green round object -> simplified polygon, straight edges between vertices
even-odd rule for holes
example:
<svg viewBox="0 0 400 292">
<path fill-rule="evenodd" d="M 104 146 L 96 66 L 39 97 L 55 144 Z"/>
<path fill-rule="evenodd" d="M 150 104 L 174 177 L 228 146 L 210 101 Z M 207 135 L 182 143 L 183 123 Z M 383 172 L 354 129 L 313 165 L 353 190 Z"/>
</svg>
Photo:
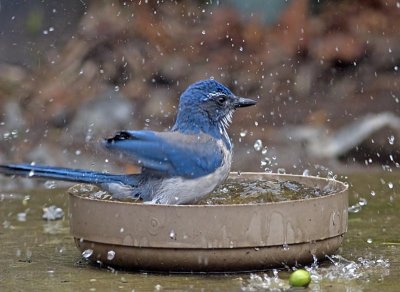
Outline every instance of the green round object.
<svg viewBox="0 0 400 292">
<path fill-rule="evenodd" d="M 309 272 L 303 269 L 300 269 L 295 271 L 290 275 L 289 280 L 289 284 L 293 287 L 306 287 L 310 284 L 311 280 L 311 277 Z"/>
</svg>

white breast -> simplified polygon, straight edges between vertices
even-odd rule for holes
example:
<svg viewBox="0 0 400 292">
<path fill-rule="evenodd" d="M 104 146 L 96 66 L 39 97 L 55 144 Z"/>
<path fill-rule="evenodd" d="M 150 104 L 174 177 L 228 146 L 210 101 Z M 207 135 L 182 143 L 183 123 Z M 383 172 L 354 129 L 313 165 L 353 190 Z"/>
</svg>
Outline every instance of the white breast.
<svg viewBox="0 0 400 292">
<path fill-rule="evenodd" d="M 194 179 L 185 179 L 180 177 L 167 179 L 163 181 L 161 186 L 150 203 L 173 204 L 186 204 L 197 201 L 209 194 L 220 184 L 225 181 L 230 172 L 232 156 L 231 152 L 226 147 L 222 141 L 218 141 L 218 145 L 222 151 L 224 156 L 222 165 L 214 172 L 207 175 Z"/>
</svg>

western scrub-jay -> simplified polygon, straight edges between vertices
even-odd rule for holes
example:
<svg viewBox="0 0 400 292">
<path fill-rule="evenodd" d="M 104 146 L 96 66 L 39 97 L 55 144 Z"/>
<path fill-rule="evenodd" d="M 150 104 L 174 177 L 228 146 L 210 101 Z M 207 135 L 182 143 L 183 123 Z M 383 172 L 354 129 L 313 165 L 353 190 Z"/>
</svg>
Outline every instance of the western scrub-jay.
<svg viewBox="0 0 400 292">
<path fill-rule="evenodd" d="M 175 124 L 170 131 L 158 132 L 146 130 L 134 131 L 120 131 L 113 138 L 104 139 L 103 146 L 110 151 L 121 154 L 134 163 L 142 167 L 141 174 L 111 174 L 85 170 L 27 164 L 16 164 L 0 165 L 0 173 L 7 175 L 16 175 L 95 184 L 108 191 L 115 197 L 125 197 L 140 198 L 147 203 L 174 204 L 187 204 L 197 201 L 213 191 L 220 184 L 226 179 L 230 171 L 232 156 L 232 145 L 227 132 L 234 110 L 240 107 L 245 107 L 257 104 L 254 100 L 235 96 L 228 88 L 214 80 L 203 80 L 190 85 L 181 95 Z"/>
</svg>

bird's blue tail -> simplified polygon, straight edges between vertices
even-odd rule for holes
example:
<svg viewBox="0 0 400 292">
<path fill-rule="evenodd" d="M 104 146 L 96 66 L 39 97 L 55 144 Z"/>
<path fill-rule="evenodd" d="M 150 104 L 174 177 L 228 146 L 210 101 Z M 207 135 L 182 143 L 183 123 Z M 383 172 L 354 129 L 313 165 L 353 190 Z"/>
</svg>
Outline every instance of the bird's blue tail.
<svg viewBox="0 0 400 292">
<path fill-rule="evenodd" d="M 95 184 L 110 183 L 120 183 L 132 186 L 136 186 L 138 184 L 139 176 L 134 174 L 129 175 L 121 174 L 110 174 L 85 170 L 45 166 L 25 164 L 11 164 L 7 165 L 0 165 L 0 173 L 6 175 L 13 175 L 37 178 L 43 178 L 56 180 Z"/>
</svg>

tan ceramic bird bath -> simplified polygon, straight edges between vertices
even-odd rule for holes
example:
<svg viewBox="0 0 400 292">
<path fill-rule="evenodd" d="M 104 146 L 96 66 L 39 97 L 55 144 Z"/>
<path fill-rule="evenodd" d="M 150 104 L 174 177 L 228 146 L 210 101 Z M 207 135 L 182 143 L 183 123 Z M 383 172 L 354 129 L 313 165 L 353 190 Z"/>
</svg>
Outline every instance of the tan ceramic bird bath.
<svg viewBox="0 0 400 292">
<path fill-rule="evenodd" d="M 179 272 L 226 272 L 260 270 L 286 265 L 305 264 L 313 261 L 313 256 L 320 259 L 335 252 L 341 244 L 347 228 L 348 218 L 348 201 L 347 186 L 340 182 L 317 177 L 258 173 L 231 173 L 230 178 L 236 180 L 265 180 L 294 181 L 322 189 L 327 186 L 334 190 L 333 194 L 308 199 L 279 202 L 241 205 L 159 205 L 91 199 L 79 196 L 79 187 L 75 186 L 69 190 L 70 207 L 69 211 L 71 232 L 80 251 L 89 251 L 90 255 L 89 260 L 94 262 L 99 261 L 106 265 L 136 270 Z"/>
</svg>

